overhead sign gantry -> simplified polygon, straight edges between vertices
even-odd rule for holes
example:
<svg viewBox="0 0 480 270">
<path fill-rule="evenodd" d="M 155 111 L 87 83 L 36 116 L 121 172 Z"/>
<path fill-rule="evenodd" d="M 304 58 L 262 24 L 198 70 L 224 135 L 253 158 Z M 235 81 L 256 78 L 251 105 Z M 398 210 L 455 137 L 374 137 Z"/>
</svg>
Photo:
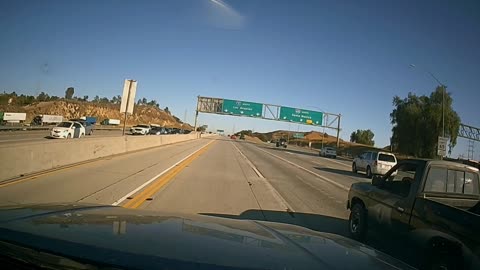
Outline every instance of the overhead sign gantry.
<svg viewBox="0 0 480 270">
<path fill-rule="evenodd" d="M 276 105 L 245 101 L 219 98 L 207 97 L 198 96 L 197 103 L 197 107 L 195 119 L 195 129 L 196 131 L 198 113 L 210 113 L 214 114 L 236 116 L 256 118 L 292 123 L 328 128 L 336 130 L 337 134 L 337 147 L 339 147 L 339 141 L 340 123 L 341 115 L 337 114 L 322 112 Z"/>
</svg>

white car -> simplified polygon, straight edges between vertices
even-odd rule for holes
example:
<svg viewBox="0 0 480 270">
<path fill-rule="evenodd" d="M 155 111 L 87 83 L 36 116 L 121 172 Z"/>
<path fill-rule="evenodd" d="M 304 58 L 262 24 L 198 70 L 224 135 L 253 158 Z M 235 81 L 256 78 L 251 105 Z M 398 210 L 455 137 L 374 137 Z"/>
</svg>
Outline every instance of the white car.
<svg viewBox="0 0 480 270">
<path fill-rule="evenodd" d="M 336 158 L 337 154 L 336 149 L 333 147 L 323 147 L 319 153 L 319 156 L 326 157 Z"/>
<path fill-rule="evenodd" d="M 78 122 L 74 121 L 64 121 L 59 124 L 51 130 L 50 135 L 51 138 L 63 138 L 67 139 L 72 138 L 80 138 L 84 136 L 85 136 L 85 127 L 81 126 L 83 125 Z"/>
<path fill-rule="evenodd" d="M 133 135 L 139 134 L 140 135 L 145 135 L 149 134 L 151 127 L 148 125 L 138 125 L 131 128 L 130 131 L 132 134 Z"/>
<path fill-rule="evenodd" d="M 355 174 L 359 171 L 365 171 L 368 178 L 372 178 L 374 174 L 375 175 L 383 175 L 387 173 L 391 168 L 397 164 L 397 160 L 394 154 L 386 152 L 368 151 L 363 153 L 354 159 L 352 165 L 352 170 Z"/>
</svg>

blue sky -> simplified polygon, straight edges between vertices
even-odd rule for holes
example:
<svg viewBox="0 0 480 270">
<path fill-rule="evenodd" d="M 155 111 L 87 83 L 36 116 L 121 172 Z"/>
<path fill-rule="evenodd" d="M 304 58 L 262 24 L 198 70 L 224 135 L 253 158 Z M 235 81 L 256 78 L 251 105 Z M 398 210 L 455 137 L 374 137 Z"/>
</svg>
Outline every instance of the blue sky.
<svg viewBox="0 0 480 270">
<path fill-rule="evenodd" d="M 310 109 L 320 108 L 327 112 L 342 114 L 342 139 L 348 139 L 351 132 L 357 129 L 373 129 L 377 146 L 387 146 L 391 132 L 390 115 L 393 95 L 406 96 L 409 91 L 419 94 L 429 94 L 437 84 L 424 70 L 432 71 L 447 87 L 454 97 L 454 107 L 464 123 L 480 127 L 479 91 L 480 77 L 480 5 L 474 1 L 288 1 L 273 0 L 211 1 L 205 0 L 117 1 L 24 1 L 0 1 L 0 90 L 36 94 L 43 91 L 63 97 L 66 87 L 73 86 L 77 96 L 101 94 L 110 97 L 121 93 L 123 80 L 129 78 L 138 80 L 137 96 L 156 100 L 182 119 L 187 110 L 187 121 L 192 124 L 197 95 L 261 102 Z M 261 120 L 200 114 L 199 122 L 214 129 L 267 131 L 279 129 L 311 130 L 311 127 Z M 467 141 L 460 138 L 453 156 L 467 152 Z M 480 146 L 477 142 L 475 158 L 479 158 Z M 412 63 L 416 65 L 415 69 L 408 67 Z"/>
</svg>

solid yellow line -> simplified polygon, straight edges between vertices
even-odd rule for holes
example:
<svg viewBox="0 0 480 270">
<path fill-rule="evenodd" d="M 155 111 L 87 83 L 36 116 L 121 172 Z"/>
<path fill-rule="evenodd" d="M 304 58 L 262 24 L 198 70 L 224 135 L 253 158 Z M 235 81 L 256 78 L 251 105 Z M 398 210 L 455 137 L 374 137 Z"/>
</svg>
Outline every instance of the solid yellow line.
<svg viewBox="0 0 480 270">
<path fill-rule="evenodd" d="M 145 201 L 156 193 L 164 186 L 168 183 L 186 167 L 190 164 L 201 155 L 207 151 L 209 147 L 214 144 L 214 142 L 209 144 L 196 153 L 173 168 L 168 172 L 157 179 L 150 185 L 143 190 L 138 193 L 135 197 L 123 205 L 123 207 L 128 208 L 137 208 L 142 205 Z"/>
</svg>

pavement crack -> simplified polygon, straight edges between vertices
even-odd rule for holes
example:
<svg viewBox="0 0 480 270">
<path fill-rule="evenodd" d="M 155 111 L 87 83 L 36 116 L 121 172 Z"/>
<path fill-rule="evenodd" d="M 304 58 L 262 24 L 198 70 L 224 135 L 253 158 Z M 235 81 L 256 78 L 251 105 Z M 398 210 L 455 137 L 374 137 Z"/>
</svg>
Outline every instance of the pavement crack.
<svg viewBox="0 0 480 270">
<path fill-rule="evenodd" d="M 248 182 L 248 178 L 244 170 L 240 164 L 240 161 L 237 155 L 234 155 L 238 165 L 239 165 L 239 166 L 244 178 L 245 179 L 249 186 L 249 188 L 259 208 L 261 213 L 264 220 L 267 221 L 267 219 L 265 215 L 264 211 L 261 206 L 257 197 L 252 187 L 253 184 L 249 181 Z"/>
</svg>

